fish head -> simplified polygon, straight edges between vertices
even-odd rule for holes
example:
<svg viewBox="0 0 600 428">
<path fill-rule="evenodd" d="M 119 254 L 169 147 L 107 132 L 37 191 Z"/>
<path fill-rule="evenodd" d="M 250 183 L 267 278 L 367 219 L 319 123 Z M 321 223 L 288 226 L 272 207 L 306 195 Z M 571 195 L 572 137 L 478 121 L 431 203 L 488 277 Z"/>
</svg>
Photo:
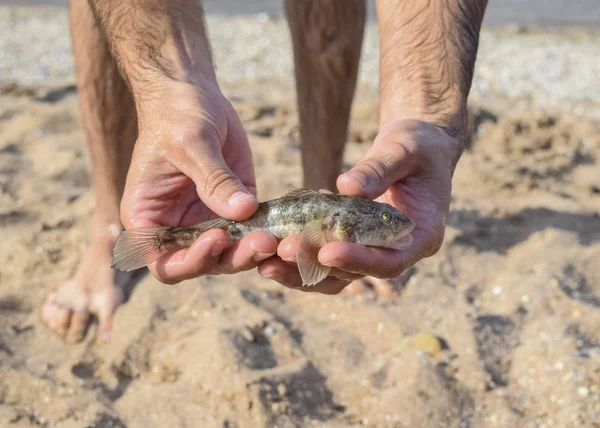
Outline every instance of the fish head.
<svg viewBox="0 0 600 428">
<path fill-rule="evenodd" d="M 356 242 L 368 246 L 377 246 L 398 249 L 406 247 L 412 244 L 412 237 L 410 233 L 415 228 L 415 222 L 405 214 L 396 208 L 388 204 L 370 201 L 369 208 L 364 210 L 359 215 L 355 225 L 354 232 Z"/>
</svg>

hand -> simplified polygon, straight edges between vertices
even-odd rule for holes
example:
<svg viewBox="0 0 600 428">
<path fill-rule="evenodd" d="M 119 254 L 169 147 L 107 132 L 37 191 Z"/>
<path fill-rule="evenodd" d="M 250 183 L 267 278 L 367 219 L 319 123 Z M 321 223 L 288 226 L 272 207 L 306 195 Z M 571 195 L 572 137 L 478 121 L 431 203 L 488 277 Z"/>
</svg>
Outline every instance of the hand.
<svg viewBox="0 0 600 428">
<path fill-rule="evenodd" d="M 188 225 L 210 219 L 217 215 L 236 220 L 242 220 L 252 215 L 258 207 L 252 157 L 246 134 L 234 109 L 221 93 L 216 84 L 193 85 L 185 82 L 173 81 L 159 85 L 152 94 L 138 97 L 137 104 L 140 132 L 132 158 L 121 206 L 121 217 L 125 227 L 172 226 Z M 253 233 L 234 244 L 224 230 L 211 230 L 200 236 L 190 248 L 166 255 L 147 267 L 161 282 L 172 283 L 207 274 L 231 273 L 256 267 L 259 262 L 275 254 L 278 240 L 264 232 Z"/>
<path fill-rule="evenodd" d="M 380 132 L 367 154 L 354 168 L 339 177 L 337 183 L 340 193 L 360 196 L 391 204 L 414 220 L 416 225 L 412 233 L 414 240 L 411 246 L 402 250 L 395 250 L 363 246 L 358 244 L 343 242 L 331 242 L 322 247 L 319 253 L 319 262 L 333 268 L 330 276 L 314 287 L 303 287 L 297 267 L 292 261 L 295 253 L 295 237 L 283 239 L 278 248 L 278 254 L 281 260 L 274 258 L 266 261 L 258 268 L 261 275 L 276 280 L 286 286 L 304 291 L 337 294 L 353 280 L 366 276 L 389 279 L 394 278 L 421 259 L 436 254 L 443 241 L 446 218 L 449 210 L 452 174 L 460 152 L 459 140 L 449 135 L 438 127 L 425 122 L 413 120 L 403 120 L 389 125 Z"/>
</svg>

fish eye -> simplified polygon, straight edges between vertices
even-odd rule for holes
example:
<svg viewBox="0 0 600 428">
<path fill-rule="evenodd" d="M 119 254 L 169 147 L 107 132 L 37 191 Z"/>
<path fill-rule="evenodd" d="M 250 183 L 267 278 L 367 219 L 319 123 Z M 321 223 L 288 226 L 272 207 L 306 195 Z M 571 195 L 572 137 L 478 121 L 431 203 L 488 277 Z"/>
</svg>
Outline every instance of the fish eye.
<svg viewBox="0 0 600 428">
<path fill-rule="evenodd" d="M 381 219 L 386 222 L 390 220 L 391 217 L 389 213 L 385 212 L 381 214 Z"/>
</svg>

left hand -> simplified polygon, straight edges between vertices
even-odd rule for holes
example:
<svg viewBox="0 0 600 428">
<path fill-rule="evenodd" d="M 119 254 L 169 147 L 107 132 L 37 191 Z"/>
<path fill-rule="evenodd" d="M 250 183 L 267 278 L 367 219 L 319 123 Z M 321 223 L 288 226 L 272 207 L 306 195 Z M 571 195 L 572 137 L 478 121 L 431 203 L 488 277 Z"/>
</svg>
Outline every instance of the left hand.
<svg viewBox="0 0 600 428">
<path fill-rule="evenodd" d="M 319 260 L 322 264 L 333 267 L 331 275 L 315 286 L 303 287 L 297 266 L 294 261 L 296 236 L 292 236 L 281 241 L 278 247 L 278 258 L 271 258 L 261 264 L 258 269 L 261 275 L 274 280 L 289 288 L 326 294 L 338 294 L 353 280 L 366 276 L 389 279 L 394 278 L 423 258 L 433 256 L 439 249 L 444 239 L 445 223 L 450 204 L 453 171 L 460 155 L 460 140 L 432 124 L 416 120 L 402 120 L 389 125 L 380 132 L 369 151 L 355 167 L 338 178 L 337 185 L 340 193 L 359 196 L 391 204 L 414 220 L 416 225 L 412 233 L 414 240 L 410 247 L 400 250 L 372 247 L 346 242 L 329 242 L 319 250 Z"/>
</svg>

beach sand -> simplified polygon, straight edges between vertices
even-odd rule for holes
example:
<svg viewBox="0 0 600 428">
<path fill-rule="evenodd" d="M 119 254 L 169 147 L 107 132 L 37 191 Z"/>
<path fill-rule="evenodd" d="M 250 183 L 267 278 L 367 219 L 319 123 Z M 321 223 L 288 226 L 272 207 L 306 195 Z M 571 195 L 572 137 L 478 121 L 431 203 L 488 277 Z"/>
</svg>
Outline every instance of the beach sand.
<svg viewBox="0 0 600 428">
<path fill-rule="evenodd" d="M 485 33 L 470 106 L 471 140 L 457 168 L 445 242 L 439 254 L 420 262 L 404 274 L 405 284 L 392 296 L 381 298 L 348 295 L 328 296 L 289 290 L 261 278 L 256 272 L 202 278 L 167 287 L 148 275 L 133 289 L 130 299 L 116 311 L 110 344 L 95 346 L 95 324 L 81 344 L 66 345 L 42 324 L 39 309 L 47 292 L 69 278 L 85 245 L 94 196 L 72 69 L 54 57 L 62 72 L 49 72 L 54 81 L 25 70 L 1 68 L 0 112 L 0 426 L 121 427 L 187 426 L 200 427 L 374 426 L 379 427 L 600 427 L 600 127 L 595 95 L 598 76 L 590 72 L 599 58 L 586 55 L 600 35 L 593 32 L 555 33 L 512 30 Z M 249 58 L 244 70 L 223 59 L 223 87 L 246 126 L 253 152 L 261 201 L 301 185 L 298 123 L 288 57 L 278 67 L 279 78 L 262 72 L 274 68 L 257 47 L 262 69 Z M 354 105 L 345 168 L 359 160 L 377 133 L 377 93 L 371 82 L 375 57 L 368 40 L 361 86 Z M 50 13 L 64 20 L 64 11 L 31 10 L 12 14 L 22 20 Z M 232 47 L 218 32 L 218 22 L 212 21 L 215 46 Z M 533 67 L 532 52 L 537 52 L 539 72 L 526 73 L 520 63 Z M 239 19 L 235 25 L 241 35 L 250 21 Z M 282 31 L 282 23 L 270 22 L 271 31 Z M 265 32 L 252 39 L 259 47 Z M 542 67 L 549 60 L 559 71 Z M 16 68 L 27 56 L 13 58 Z"/>
</svg>

